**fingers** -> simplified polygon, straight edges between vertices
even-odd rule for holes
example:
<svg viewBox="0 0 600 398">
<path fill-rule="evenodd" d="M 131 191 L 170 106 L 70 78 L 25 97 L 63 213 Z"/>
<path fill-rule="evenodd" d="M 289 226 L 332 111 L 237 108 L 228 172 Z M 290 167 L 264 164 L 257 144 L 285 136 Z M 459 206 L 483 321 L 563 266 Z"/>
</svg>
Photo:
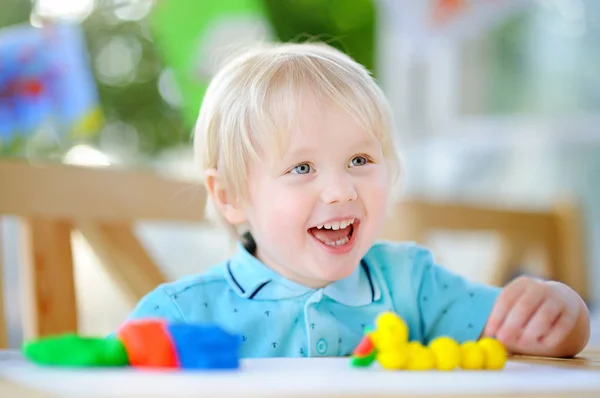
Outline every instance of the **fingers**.
<svg viewBox="0 0 600 398">
<path fill-rule="evenodd" d="M 543 303 L 546 297 L 540 289 L 533 287 L 525 291 L 518 299 L 511 309 L 496 333 L 496 337 L 502 342 L 506 344 L 514 344 L 519 340 L 525 327 L 536 313 Z"/>
<path fill-rule="evenodd" d="M 549 348 L 556 347 L 562 343 L 572 329 L 576 321 L 576 314 L 570 311 L 562 311 L 559 316 L 557 320 L 556 320 L 547 334 L 541 338 L 540 343 L 545 347 Z"/>
<path fill-rule="evenodd" d="M 564 309 L 564 306 L 558 301 L 554 299 L 546 299 L 526 325 L 518 341 L 518 345 L 525 347 L 540 343 L 542 338 L 549 334 L 561 316 Z"/>
<path fill-rule="evenodd" d="M 543 282 L 527 278 L 520 278 L 506 287 L 499 296 L 490 315 L 484 333 L 488 336 L 495 337 L 501 342 L 512 352 L 539 355 L 546 355 L 558 352 L 571 352 L 575 349 L 561 349 L 561 343 L 563 347 L 578 321 L 579 306 L 578 297 L 560 284 Z"/>
<path fill-rule="evenodd" d="M 488 336 L 496 336 L 506 317 L 519 298 L 527 289 L 527 284 L 524 279 L 517 279 L 512 283 L 505 287 L 497 299 L 486 325 L 484 334 Z"/>
</svg>

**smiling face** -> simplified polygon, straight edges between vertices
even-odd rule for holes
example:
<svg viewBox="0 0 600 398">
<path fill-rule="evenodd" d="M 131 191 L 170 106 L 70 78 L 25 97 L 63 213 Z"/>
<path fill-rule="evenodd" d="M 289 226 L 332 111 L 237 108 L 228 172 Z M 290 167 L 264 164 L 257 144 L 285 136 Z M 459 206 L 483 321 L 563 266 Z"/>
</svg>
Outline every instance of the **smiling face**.
<svg viewBox="0 0 600 398">
<path fill-rule="evenodd" d="M 256 255 L 262 262 L 285 277 L 310 287 L 322 287 L 333 281 L 345 278 L 353 272 L 378 235 L 383 222 L 389 191 L 389 172 L 380 143 L 366 131 L 345 111 L 330 101 L 319 101 L 308 93 L 301 101 L 296 125 L 292 130 L 282 157 L 265 157 L 263 161 L 252 162 L 249 166 L 248 181 L 249 195 L 243 206 L 245 216 L 258 247 Z"/>
<path fill-rule="evenodd" d="M 367 70 L 345 54 L 327 45 L 286 43 L 252 50 L 232 60 L 213 79 L 204 97 L 194 136 L 195 154 L 205 175 L 205 182 L 212 204 L 216 205 L 219 215 L 236 238 L 241 227 L 249 227 L 257 246 L 256 256 L 266 265 L 290 280 L 315 288 L 343 278 L 352 273 L 379 233 L 386 209 L 390 186 L 399 173 L 399 162 L 393 143 L 393 120 L 387 99 Z"/>
</svg>

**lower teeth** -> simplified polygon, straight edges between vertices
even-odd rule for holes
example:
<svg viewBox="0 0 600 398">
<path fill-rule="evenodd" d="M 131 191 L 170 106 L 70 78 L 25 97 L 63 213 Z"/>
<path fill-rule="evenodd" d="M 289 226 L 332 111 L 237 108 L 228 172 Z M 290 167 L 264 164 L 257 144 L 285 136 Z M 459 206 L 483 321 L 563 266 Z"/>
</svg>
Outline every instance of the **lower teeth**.
<svg viewBox="0 0 600 398">
<path fill-rule="evenodd" d="M 343 245 L 349 242 L 349 238 L 348 237 L 344 237 L 344 238 L 339 239 L 336 241 L 334 241 L 322 242 L 326 244 L 326 245 L 334 247 Z"/>
</svg>

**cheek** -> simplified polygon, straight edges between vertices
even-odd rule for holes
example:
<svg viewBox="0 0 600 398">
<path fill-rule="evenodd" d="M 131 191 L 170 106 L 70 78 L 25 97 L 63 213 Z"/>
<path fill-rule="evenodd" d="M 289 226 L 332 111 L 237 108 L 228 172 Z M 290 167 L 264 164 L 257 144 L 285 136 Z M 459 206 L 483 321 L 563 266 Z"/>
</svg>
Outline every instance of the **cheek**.
<svg viewBox="0 0 600 398">
<path fill-rule="evenodd" d="M 278 186 L 277 187 L 266 184 L 262 188 L 260 195 L 255 196 L 254 211 L 254 218 L 255 228 L 260 229 L 263 234 L 272 237 L 275 241 L 282 236 L 302 231 L 304 227 L 310 212 L 310 207 L 308 202 L 296 189 Z"/>
<path fill-rule="evenodd" d="M 386 211 L 390 194 L 390 185 L 386 172 L 380 172 L 373 175 L 368 179 L 363 187 L 363 195 L 361 195 L 364 199 L 366 205 L 371 216 L 379 214 L 383 216 Z"/>
</svg>

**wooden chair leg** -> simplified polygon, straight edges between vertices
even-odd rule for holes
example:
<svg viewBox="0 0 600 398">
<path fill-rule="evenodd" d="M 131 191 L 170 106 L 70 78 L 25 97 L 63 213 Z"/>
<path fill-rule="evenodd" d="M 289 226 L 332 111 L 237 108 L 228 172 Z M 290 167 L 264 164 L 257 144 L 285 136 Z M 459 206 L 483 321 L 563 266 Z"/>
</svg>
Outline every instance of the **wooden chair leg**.
<svg viewBox="0 0 600 398">
<path fill-rule="evenodd" d="M 522 240 L 517 237 L 501 236 L 500 241 L 500 246 L 499 257 L 494 268 L 490 282 L 492 285 L 501 287 L 505 285 L 516 272 L 526 252 L 527 246 Z"/>
<path fill-rule="evenodd" d="M 554 212 L 555 216 L 555 229 L 556 261 L 551 262 L 554 266 L 552 270 L 554 278 L 568 285 L 580 294 L 586 302 L 590 299 L 587 264 L 584 223 L 583 223 L 579 209 L 574 205 L 566 203 L 555 206 Z"/>
<path fill-rule="evenodd" d="M 78 328 L 76 295 L 75 291 L 73 261 L 71 242 L 71 223 L 65 220 L 57 220 L 41 218 L 28 218 L 23 221 L 24 266 L 22 266 L 26 309 L 24 322 L 24 333 L 26 338 L 33 338 L 62 333 L 77 332 Z"/>
<path fill-rule="evenodd" d="M 135 303 L 160 284 L 167 281 L 166 277 L 155 264 L 133 232 L 131 225 L 123 223 L 96 223 L 83 221 L 77 223 L 77 228 L 92 248 L 109 274 L 125 293 L 131 302 Z"/>
<path fill-rule="evenodd" d="M 2 229 L 3 230 L 2 218 L 0 215 L 0 349 L 8 349 L 8 328 L 4 304 L 3 273 L 3 243 L 4 245 Z"/>
</svg>

